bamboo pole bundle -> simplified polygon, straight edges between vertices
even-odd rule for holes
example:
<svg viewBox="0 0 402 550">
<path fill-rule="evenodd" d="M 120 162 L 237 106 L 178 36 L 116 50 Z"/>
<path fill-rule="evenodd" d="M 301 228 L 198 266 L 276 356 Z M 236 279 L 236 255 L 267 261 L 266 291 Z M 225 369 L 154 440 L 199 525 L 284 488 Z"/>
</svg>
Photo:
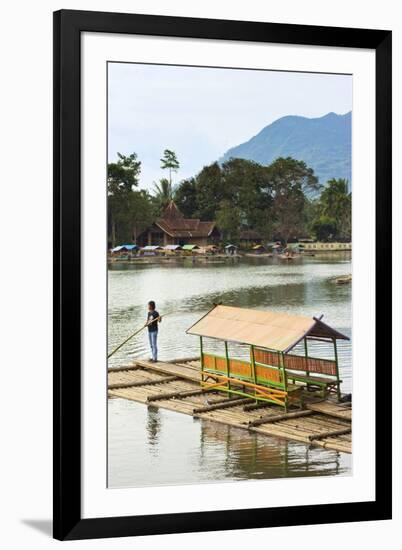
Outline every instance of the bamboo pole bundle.
<svg viewBox="0 0 402 550">
<path fill-rule="evenodd" d="M 147 399 L 148 402 L 154 402 L 152 401 L 171 399 L 177 398 L 188 397 L 194 395 L 203 394 L 214 390 L 204 389 L 195 389 L 193 390 L 180 390 L 172 392 L 161 393 L 154 395 L 149 396 Z"/>
<path fill-rule="evenodd" d="M 178 380 L 178 376 L 170 376 L 166 377 L 160 377 L 159 379 L 151 380 L 145 380 L 134 382 L 121 383 L 109 384 L 107 389 L 114 389 L 134 387 L 139 387 L 144 386 L 161 384 L 173 381 Z"/>
<path fill-rule="evenodd" d="M 248 426 L 256 426 L 264 424 L 269 423 L 277 422 L 282 420 L 286 420 L 289 418 L 297 418 L 307 416 L 314 413 L 311 411 L 298 411 L 294 412 L 275 415 L 266 415 L 260 418 L 248 422 Z"/>
<path fill-rule="evenodd" d="M 195 414 L 222 409 L 233 407 L 249 402 L 252 398 L 239 398 L 237 399 L 233 398 L 225 402 L 216 403 L 195 409 L 193 410 L 194 414 Z"/>
<path fill-rule="evenodd" d="M 319 433 L 321 434 L 313 434 L 309 436 L 310 441 L 317 439 L 322 439 L 335 436 L 347 434 L 351 432 L 351 428 L 345 428 L 341 430 L 338 430 L 330 431 Z"/>
</svg>

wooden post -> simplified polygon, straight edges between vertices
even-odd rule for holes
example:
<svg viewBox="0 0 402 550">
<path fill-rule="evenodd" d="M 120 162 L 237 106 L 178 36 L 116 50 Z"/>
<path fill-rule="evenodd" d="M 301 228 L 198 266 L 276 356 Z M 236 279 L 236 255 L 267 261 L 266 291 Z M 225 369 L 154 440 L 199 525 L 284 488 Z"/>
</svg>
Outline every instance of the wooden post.
<svg viewBox="0 0 402 550">
<path fill-rule="evenodd" d="M 255 361 L 254 346 L 252 345 L 250 346 L 251 354 L 251 364 L 252 376 L 254 384 L 257 384 L 257 379 Z M 256 396 L 256 390 L 255 388 L 254 393 Z M 257 403 L 257 398 L 256 401 Z"/>
<path fill-rule="evenodd" d="M 337 387 L 337 396 L 339 402 L 341 398 L 340 383 L 339 371 L 338 356 L 337 347 L 336 338 L 333 338 L 334 349 L 335 361 L 336 367 Z"/>
<path fill-rule="evenodd" d="M 278 352 L 279 364 L 279 368 L 281 369 L 282 373 L 282 377 L 283 381 L 282 381 L 285 392 L 287 392 L 287 380 L 285 368 L 284 363 L 284 356 L 283 352 Z M 289 411 L 288 410 L 287 403 L 288 405 L 288 399 L 286 395 L 284 404 L 285 406 L 285 412 Z"/>
<path fill-rule="evenodd" d="M 230 390 L 230 379 L 229 381 L 230 375 L 230 362 L 228 350 L 228 345 L 226 340 L 225 343 L 225 352 L 227 371 L 228 383 L 228 387 Z"/>
<path fill-rule="evenodd" d="M 309 376 L 308 363 L 308 348 L 307 339 L 308 338 L 304 337 L 304 346 L 306 362 L 306 376 Z"/>
<path fill-rule="evenodd" d="M 201 382 L 204 382 L 204 366 L 203 349 L 203 345 L 202 336 L 200 336 L 200 352 L 201 370 Z"/>
</svg>

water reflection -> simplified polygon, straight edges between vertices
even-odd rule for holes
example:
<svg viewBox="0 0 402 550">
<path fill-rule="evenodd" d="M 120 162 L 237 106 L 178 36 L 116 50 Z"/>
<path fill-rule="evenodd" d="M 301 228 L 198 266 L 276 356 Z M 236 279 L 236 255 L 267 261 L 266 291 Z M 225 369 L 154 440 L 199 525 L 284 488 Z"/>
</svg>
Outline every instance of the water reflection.
<svg viewBox="0 0 402 550">
<path fill-rule="evenodd" d="M 158 440 L 161 429 L 161 418 L 160 409 L 153 407 L 149 407 L 146 425 L 146 429 L 147 439 L 150 449 L 154 450 L 155 454 L 157 454 L 158 444 Z"/>
<path fill-rule="evenodd" d="M 310 447 L 297 443 L 256 434 L 207 421 L 196 420 L 191 417 L 164 410 L 147 409 L 144 405 L 120 399 L 109 400 L 109 487 L 149 486 L 224 481 L 314 476 L 345 475 L 350 471 L 351 456 L 334 451 Z M 121 413 L 127 421 L 121 423 Z"/>
</svg>

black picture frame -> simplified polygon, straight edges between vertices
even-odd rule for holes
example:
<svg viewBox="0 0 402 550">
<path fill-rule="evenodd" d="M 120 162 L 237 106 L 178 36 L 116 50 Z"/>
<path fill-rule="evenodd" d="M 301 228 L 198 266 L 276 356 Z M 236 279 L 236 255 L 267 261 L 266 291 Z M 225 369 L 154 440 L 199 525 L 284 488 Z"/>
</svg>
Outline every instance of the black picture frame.
<svg viewBox="0 0 402 550">
<path fill-rule="evenodd" d="M 391 396 L 384 394 L 381 388 L 381 378 L 391 379 L 391 143 L 392 130 L 391 109 L 391 31 L 283 24 L 80 11 L 62 10 L 54 13 L 54 522 L 53 533 L 55 538 L 63 540 L 236 529 L 391 519 L 392 510 L 391 473 Z M 376 501 L 272 508 L 246 509 L 239 510 L 82 519 L 81 510 L 81 214 L 81 172 L 80 39 L 83 32 L 112 33 L 243 41 L 373 49 L 376 57 L 376 290 L 376 321 L 376 393 L 374 405 L 376 409 Z"/>
</svg>

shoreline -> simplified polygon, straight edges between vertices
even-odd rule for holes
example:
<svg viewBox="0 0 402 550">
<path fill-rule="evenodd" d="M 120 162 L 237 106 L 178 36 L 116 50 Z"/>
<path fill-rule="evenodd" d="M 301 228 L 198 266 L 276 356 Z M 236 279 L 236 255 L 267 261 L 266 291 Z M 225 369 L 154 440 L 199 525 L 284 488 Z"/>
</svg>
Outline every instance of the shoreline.
<svg viewBox="0 0 402 550">
<path fill-rule="evenodd" d="M 156 264 L 171 263 L 187 261 L 194 263 L 200 262 L 217 263 L 222 263 L 228 261 L 240 261 L 244 259 L 267 259 L 278 260 L 282 263 L 284 259 L 279 255 L 269 253 L 257 254 L 247 253 L 247 252 L 234 255 L 221 254 L 211 255 L 201 253 L 192 255 L 158 256 L 139 256 L 131 258 L 107 258 L 108 267 L 114 265 Z M 318 258 L 323 257 L 340 257 L 345 256 L 351 260 L 352 251 L 346 250 L 321 250 L 314 253 L 307 252 L 295 255 L 291 258 L 294 260 L 299 260 L 305 257 L 309 258 L 314 257 Z"/>
</svg>

